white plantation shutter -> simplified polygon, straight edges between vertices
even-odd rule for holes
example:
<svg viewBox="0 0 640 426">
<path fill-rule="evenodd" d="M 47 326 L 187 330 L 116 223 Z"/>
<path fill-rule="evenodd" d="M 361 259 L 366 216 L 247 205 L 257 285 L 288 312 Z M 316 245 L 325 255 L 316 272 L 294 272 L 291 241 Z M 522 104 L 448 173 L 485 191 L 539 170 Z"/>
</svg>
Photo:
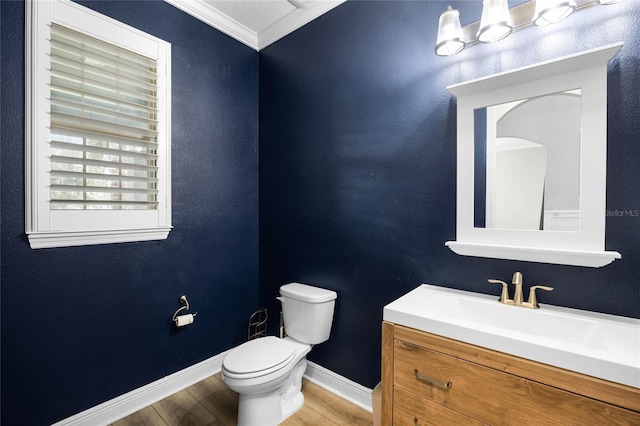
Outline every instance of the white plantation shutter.
<svg viewBox="0 0 640 426">
<path fill-rule="evenodd" d="M 50 209 L 157 209 L 157 143 L 156 100 L 157 63 L 153 60 L 56 24 L 51 25 L 51 137 Z"/>
<path fill-rule="evenodd" d="M 26 28 L 25 37 L 25 125 L 25 229 L 30 245 L 33 249 L 167 239 L 171 229 L 171 43 L 68 0 L 26 0 L 25 5 Z"/>
</svg>

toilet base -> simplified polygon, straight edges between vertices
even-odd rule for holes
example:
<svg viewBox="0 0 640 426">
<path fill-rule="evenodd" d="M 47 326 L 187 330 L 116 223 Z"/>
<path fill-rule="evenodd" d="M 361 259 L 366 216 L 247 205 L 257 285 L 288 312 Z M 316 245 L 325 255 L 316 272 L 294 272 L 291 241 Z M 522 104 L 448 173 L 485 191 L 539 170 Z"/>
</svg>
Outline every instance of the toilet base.
<svg viewBox="0 0 640 426">
<path fill-rule="evenodd" d="M 264 394 L 249 395 L 243 394 L 239 394 L 238 412 L 238 426 L 256 426 L 277 425 L 282 420 L 282 413 L 280 405 L 280 398 L 278 390 Z"/>
<path fill-rule="evenodd" d="M 302 378 L 306 369 L 307 363 L 306 358 L 302 358 L 296 365 L 290 373 L 285 382 L 272 391 L 258 394 L 247 394 L 239 393 L 238 412 L 238 421 L 237 426 L 276 426 L 302 408 L 304 404 L 304 396 L 301 391 L 302 383 Z"/>
<path fill-rule="evenodd" d="M 280 421 L 284 420 L 302 408 L 304 404 L 304 396 L 301 391 L 302 387 L 302 378 L 307 366 L 306 356 L 298 362 L 291 373 L 290 377 L 284 385 L 281 394 L 282 419 Z"/>
<path fill-rule="evenodd" d="M 273 392 L 269 394 L 255 395 L 239 395 L 238 414 L 237 426 L 276 426 L 302 408 L 304 404 L 304 396 L 300 391 L 290 399 L 281 401 L 281 397 L 279 392 Z"/>
<path fill-rule="evenodd" d="M 281 405 L 282 411 L 282 419 L 279 421 L 281 422 L 289 417 L 294 414 L 304 406 L 304 396 L 301 391 L 291 399 L 286 401 L 282 401 Z"/>
</svg>

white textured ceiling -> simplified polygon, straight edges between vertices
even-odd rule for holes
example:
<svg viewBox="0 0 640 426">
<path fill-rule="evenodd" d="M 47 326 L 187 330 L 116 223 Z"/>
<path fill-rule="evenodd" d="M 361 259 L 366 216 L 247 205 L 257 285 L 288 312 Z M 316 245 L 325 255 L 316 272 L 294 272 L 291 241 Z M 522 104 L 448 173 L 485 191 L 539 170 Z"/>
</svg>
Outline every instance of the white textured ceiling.
<svg viewBox="0 0 640 426">
<path fill-rule="evenodd" d="M 164 0 L 173 5 L 256 50 L 263 48 L 292 32 L 344 2 L 346 0 Z"/>
<path fill-rule="evenodd" d="M 267 27 L 273 25 L 283 17 L 299 9 L 293 4 L 286 0 L 252 0 L 248 1 L 244 0 L 202 0 L 210 7 L 216 9 L 221 13 L 225 15 L 255 32 L 259 33 Z"/>
</svg>

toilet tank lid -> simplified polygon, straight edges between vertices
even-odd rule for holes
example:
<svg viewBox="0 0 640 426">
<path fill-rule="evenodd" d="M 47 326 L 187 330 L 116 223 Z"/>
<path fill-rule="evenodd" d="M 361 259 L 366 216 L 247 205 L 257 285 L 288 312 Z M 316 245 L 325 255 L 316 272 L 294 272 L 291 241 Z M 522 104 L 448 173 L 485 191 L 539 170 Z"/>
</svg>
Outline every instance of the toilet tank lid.
<svg viewBox="0 0 640 426">
<path fill-rule="evenodd" d="M 290 283 L 280 287 L 280 295 L 294 299 L 311 303 L 322 303 L 337 299 L 337 293 L 334 291 L 299 283 Z"/>
</svg>

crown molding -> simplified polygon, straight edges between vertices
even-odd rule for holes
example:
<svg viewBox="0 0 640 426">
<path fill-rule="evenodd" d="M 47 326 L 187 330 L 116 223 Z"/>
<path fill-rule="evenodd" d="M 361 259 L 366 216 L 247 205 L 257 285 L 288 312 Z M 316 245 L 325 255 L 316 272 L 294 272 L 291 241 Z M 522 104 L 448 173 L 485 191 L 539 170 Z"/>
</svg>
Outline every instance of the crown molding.
<svg viewBox="0 0 640 426">
<path fill-rule="evenodd" d="M 274 24 L 261 31 L 258 35 L 258 50 L 262 49 L 291 33 L 345 2 L 347 0 L 308 0 L 303 3 L 302 7 L 293 12 L 289 13 Z"/>
<path fill-rule="evenodd" d="M 224 33 L 246 45 L 258 51 L 258 35 L 253 31 L 236 21 L 221 13 L 202 1 L 186 0 L 163 0 L 172 5 L 216 29 Z"/>
<path fill-rule="evenodd" d="M 257 51 L 273 43 L 291 33 L 346 1 L 347 0 L 308 0 L 300 3 L 300 8 L 286 15 L 273 24 L 258 33 L 253 31 L 202 1 L 196 0 L 163 0 L 168 3 L 226 34 Z"/>
</svg>

